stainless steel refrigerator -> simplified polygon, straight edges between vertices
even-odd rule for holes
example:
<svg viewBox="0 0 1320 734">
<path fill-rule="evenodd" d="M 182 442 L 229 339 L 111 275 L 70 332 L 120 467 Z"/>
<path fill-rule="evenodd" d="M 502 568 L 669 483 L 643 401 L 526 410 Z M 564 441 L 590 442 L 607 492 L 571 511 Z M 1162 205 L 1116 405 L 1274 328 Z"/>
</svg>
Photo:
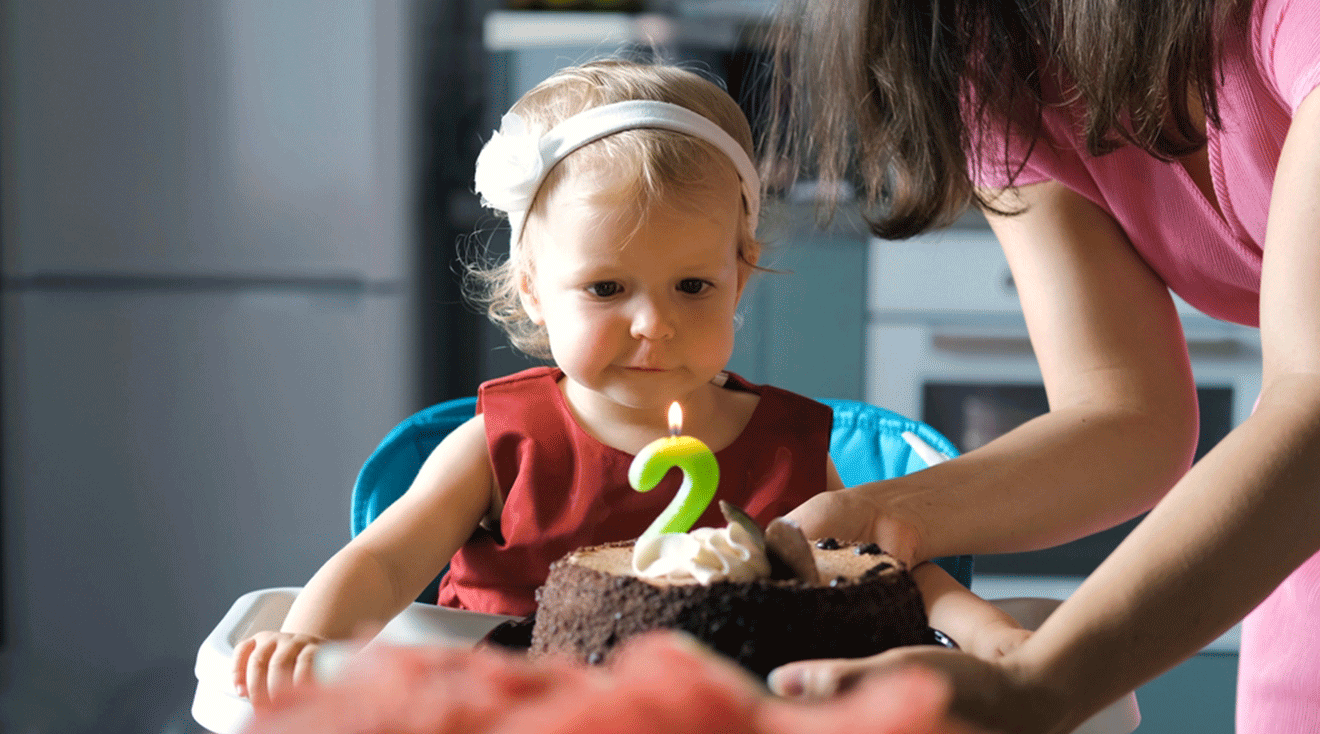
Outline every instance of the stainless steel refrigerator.
<svg viewBox="0 0 1320 734">
<path fill-rule="evenodd" d="M 239 594 L 263 586 L 300 584 L 347 539 L 347 493 L 359 465 L 390 426 L 417 407 L 419 359 L 415 348 L 414 81 L 410 3 L 361 0 L 4 0 L 0 156 L 3 355 L 3 640 L 0 645 L 0 702 L 10 731 L 128 730 L 171 691 L 191 690 L 190 661 L 204 635 Z"/>
</svg>

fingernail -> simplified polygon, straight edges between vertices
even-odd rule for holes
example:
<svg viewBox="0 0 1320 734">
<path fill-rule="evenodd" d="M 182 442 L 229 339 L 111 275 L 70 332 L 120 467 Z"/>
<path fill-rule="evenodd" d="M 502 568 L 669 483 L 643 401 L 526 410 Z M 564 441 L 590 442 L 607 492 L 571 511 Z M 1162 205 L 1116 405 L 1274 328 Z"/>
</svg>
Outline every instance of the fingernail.
<svg viewBox="0 0 1320 734">
<path fill-rule="evenodd" d="M 772 671 L 767 680 L 769 687 L 778 694 L 785 697 L 800 697 L 805 691 L 804 678 L 800 671 L 780 668 Z"/>
<path fill-rule="evenodd" d="M 700 640 L 691 634 L 680 630 L 670 633 L 670 639 L 676 647 L 682 648 L 690 652 L 697 653 L 705 653 L 708 649 Z"/>
</svg>

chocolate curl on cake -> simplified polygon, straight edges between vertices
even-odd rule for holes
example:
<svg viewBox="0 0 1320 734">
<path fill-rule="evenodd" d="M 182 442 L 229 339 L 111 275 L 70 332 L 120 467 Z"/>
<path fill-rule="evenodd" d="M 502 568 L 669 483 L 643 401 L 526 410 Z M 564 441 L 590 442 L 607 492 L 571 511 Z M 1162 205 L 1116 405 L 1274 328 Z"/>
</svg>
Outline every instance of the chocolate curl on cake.
<svg viewBox="0 0 1320 734">
<path fill-rule="evenodd" d="M 720 499 L 719 506 L 722 514 L 729 523 L 741 525 L 765 552 L 771 567 L 771 578 L 775 580 L 797 579 L 810 584 L 819 584 L 820 578 L 811 549 L 805 537 L 798 526 L 783 518 L 775 518 L 764 531 L 743 509 Z"/>
<path fill-rule="evenodd" d="M 761 550 L 765 550 L 766 546 L 765 532 L 753 518 L 740 508 L 724 500 L 720 500 L 718 504 L 721 512 L 728 523 L 742 526 L 757 544 Z"/>
<path fill-rule="evenodd" d="M 767 549 L 767 555 L 770 559 L 772 570 L 772 578 L 779 578 L 773 575 L 777 564 L 791 569 L 792 577 L 809 584 L 820 584 L 820 577 L 811 548 L 800 528 L 794 523 L 781 517 L 771 521 L 767 527 L 765 537 Z"/>
</svg>

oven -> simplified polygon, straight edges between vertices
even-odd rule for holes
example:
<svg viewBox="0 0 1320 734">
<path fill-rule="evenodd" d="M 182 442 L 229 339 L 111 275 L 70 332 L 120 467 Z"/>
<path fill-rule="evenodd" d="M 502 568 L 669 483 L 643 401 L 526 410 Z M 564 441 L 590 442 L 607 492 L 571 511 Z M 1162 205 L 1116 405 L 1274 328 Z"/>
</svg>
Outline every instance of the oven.
<svg viewBox="0 0 1320 734">
<path fill-rule="evenodd" d="M 965 220 L 960 226 L 904 241 L 872 240 L 869 245 L 865 392 L 868 401 L 923 420 L 947 436 L 963 452 L 973 449 L 1048 409 L 1045 395 L 1007 262 L 984 220 Z M 1260 344 L 1257 330 L 1210 319 L 1176 298 L 1186 335 L 1202 413 L 1197 459 L 1250 414 L 1260 388 Z M 1140 519 L 1052 549 L 1024 553 L 977 556 L 976 575 L 982 591 L 991 596 L 1036 594 L 1063 597 L 1097 566 Z"/>
</svg>

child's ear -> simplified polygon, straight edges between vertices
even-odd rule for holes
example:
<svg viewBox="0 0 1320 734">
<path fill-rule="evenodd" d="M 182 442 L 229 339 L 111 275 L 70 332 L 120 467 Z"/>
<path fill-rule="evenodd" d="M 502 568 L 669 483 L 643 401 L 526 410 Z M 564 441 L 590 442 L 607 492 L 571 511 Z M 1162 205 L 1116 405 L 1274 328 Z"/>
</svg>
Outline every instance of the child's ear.
<svg viewBox="0 0 1320 734">
<path fill-rule="evenodd" d="M 538 325 L 544 325 L 544 319 L 542 315 L 539 301 L 531 275 L 528 271 L 524 270 L 518 275 L 518 287 L 519 299 L 522 307 L 532 322 Z"/>
</svg>

